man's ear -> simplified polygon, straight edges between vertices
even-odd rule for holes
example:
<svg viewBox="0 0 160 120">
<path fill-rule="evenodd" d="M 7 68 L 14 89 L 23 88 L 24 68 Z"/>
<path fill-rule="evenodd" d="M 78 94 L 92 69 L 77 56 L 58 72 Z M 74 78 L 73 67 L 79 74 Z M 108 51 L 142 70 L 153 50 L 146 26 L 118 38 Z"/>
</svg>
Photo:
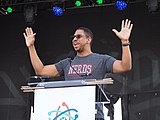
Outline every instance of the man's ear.
<svg viewBox="0 0 160 120">
<path fill-rule="evenodd" d="M 87 39 L 87 43 L 91 43 L 92 40 L 91 37 L 88 37 Z"/>
</svg>

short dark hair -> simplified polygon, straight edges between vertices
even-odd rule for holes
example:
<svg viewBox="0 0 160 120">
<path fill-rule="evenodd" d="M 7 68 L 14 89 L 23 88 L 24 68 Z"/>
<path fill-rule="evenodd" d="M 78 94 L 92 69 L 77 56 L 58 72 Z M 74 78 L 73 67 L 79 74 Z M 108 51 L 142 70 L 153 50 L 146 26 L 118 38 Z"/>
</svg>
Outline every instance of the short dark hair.
<svg viewBox="0 0 160 120">
<path fill-rule="evenodd" d="M 79 29 L 84 31 L 87 36 L 91 37 L 92 41 L 93 39 L 93 35 L 92 31 L 88 28 L 84 27 L 79 27 L 77 30 Z"/>
</svg>

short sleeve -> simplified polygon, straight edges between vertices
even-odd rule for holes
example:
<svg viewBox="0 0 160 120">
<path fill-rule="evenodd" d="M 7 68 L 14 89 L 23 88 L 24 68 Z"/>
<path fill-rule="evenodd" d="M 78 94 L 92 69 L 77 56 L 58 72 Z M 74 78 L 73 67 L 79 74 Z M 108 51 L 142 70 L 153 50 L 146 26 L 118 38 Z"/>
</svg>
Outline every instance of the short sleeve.
<svg viewBox="0 0 160 120">
<path fill-rule="evenodd" d="M 105 65 L 107 69 L 106 68 L 107 71 L 105 72 L 109 72 L 112 73 L 113 71 L 113 63 L 114 63 L 116 59 L 113 57 L 108 55 L 104 55 L 104 65 Z"/>
<path fill-rule="evenodd" d="M 66 59 L 60 60 L 59 62 L 55 63 L 55 66 L 57 70 L 61 77 L 62 76 L 64 75 L 64 68 L 68 65 L 69 61 L 67 57 Z"/>
</svg>

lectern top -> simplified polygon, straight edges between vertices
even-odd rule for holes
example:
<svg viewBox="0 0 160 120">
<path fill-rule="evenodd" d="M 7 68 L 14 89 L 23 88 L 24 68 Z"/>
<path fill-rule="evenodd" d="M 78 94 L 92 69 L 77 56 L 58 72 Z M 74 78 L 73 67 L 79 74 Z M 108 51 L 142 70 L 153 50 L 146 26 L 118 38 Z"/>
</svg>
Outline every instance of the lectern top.
<svg viewBox="0 0 160 120">
<path fill-rule="evenodd" d="M 78 80 L 74 80 L 60 81 L 45 82 L 28 83 L 29 86 L 33 86 L 42 87 L 42 86 L 46 88 L 62 87 L 75 86 L 89 85 L 102 84 L 113 84 L 113 80 L 111 78 L 108 78 L 100 80 L 92 79 Z"/>
</svg>

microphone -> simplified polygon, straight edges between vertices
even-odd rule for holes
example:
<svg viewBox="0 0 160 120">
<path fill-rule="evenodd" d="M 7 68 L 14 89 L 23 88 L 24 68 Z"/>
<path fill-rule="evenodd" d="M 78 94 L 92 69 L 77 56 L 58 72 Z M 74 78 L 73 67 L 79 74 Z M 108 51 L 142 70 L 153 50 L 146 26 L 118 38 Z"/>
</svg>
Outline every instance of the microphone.
<svg viewBox="0 0 160 120">
<path fill-rule="evenodd" d="M 68 54 L 68 59 L 69 57 L 71 61 L 75 58 L 76 54 L 76 52 L 74 51 L 70 51 Z"/>
</svg>

